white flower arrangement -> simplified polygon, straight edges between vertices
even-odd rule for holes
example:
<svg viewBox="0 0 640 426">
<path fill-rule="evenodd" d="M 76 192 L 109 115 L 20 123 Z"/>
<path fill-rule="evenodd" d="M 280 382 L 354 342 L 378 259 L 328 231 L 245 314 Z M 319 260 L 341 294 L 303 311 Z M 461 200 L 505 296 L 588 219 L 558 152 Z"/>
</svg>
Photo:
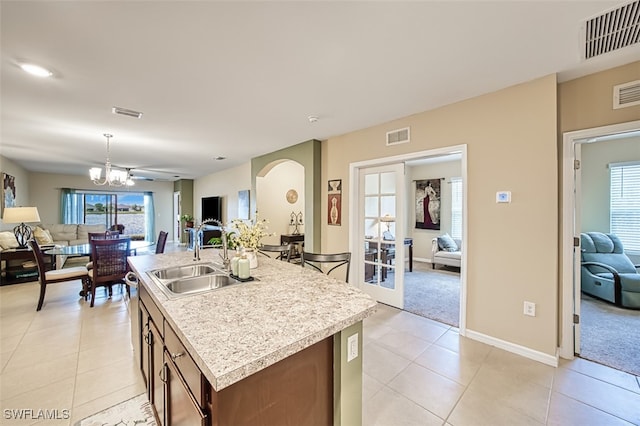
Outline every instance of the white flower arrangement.
<svg viewBox="0 0 640 426">
<path fill-rule="evenodd" d="M 261 239 L 265 237 L 274 235 L 276 234 L 267 232 L 268 226 L 267 227 L 268 222 L 266 219 L 258 220 L 258 216 L 256 212 L 256 218 L 248 223 L 246 221 L 239 219 L 233 219 L 230 226 L 236 230 L 234 232 L 230 233 L 231 241 L 233 241 L 233 247 L 236 248 L 241 247 L 247 249 L 257 249 L 262 246 Z"/>
</svg>

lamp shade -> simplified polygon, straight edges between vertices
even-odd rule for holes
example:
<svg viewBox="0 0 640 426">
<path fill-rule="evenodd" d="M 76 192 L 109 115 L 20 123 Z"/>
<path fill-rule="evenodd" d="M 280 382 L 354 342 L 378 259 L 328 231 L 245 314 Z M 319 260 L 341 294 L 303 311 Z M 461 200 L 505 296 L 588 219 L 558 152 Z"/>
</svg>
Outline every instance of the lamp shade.
<svg viewBox="0 0 640 426">
<path fill-rule="evenodd" d="M 381 222 L 385 222 L 389 223 L 391 222 L 395 222 L 395 217 L 392 216 L 388 214 L 387 214 L 381 218 L 380 219 Z"/>
<path fill-rule="evenodd" d="M 8 207 L 4 209 L 3 218 L 3 223 L 15 223 L 36 222 L 40 222 L 40 217 L 38 212 L 37 207 Z"/>
</svg>

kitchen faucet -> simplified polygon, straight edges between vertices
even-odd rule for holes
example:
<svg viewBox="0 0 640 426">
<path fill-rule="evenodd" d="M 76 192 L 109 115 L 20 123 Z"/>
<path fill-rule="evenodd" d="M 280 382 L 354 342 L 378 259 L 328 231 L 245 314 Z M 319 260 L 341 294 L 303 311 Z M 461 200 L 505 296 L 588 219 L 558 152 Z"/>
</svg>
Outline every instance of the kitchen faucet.
<svg viewBox="0 0 640 426">
<path fill-rule="evenodd" d="M 221 236 L 222 246 L 223 253 L 220 255 L 222 259 L 225 272 L 230 272 L 230 260 L 228 254 L 227 233 L 222 222 L 217 219 L 204 219 L 201 223 L 196 230 L 196 238 L 194 250 L 194 261 L 200 261 L 200 238 L 199 236 L 200 232 L 207 223 L 213 223 L 217 224 L 220 228 L 221 232 Z"/>
</svg>

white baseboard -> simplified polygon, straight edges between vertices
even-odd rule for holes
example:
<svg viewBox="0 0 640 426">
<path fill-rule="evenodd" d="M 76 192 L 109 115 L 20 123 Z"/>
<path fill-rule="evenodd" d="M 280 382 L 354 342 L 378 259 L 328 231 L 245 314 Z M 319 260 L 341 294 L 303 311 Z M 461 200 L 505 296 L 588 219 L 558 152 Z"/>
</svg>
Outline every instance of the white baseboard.
<svg viewBox="0 0 640 426">
<path fill-rule="evenodd" d="M 499 339 L 471 330 L 467 329 L 465 335 L 467 337 L 499 348 L 551 366 L 558 367 L 559 361 L 558 354 L 554 355 L 551 355 L 544 353 L 519 345 Z"/>
<path fill-rule="evenodd" d="M 416 262 L 431 263 L 431 259 L 423 258 L 418 258 L 414 257 L 413 261 Z"/>
</svg>

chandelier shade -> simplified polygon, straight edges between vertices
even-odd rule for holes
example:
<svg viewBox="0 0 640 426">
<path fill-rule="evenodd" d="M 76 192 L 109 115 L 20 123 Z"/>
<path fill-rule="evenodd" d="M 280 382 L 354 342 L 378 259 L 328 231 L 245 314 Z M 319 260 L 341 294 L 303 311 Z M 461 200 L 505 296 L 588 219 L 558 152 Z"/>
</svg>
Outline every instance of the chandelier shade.
<svg viewBox="0 0 640 426">
<path fill-rule="evenodd" d="M 110 160 L 110 139 L 113 135 L 104 133 L 107 140 L 107 155 L 105 165 L 105 175 L 103 180 L 102 175 L 102 168 L 96 167 L 90 169 L 89 171 L 90 177 L 94 184 L 101 186 L 105 185 L 112 186 L 132 186 L 134 183 L 129 173 L 129 168 L 125 171 L 123 170 L 113 169 Z"/>
</svg>

